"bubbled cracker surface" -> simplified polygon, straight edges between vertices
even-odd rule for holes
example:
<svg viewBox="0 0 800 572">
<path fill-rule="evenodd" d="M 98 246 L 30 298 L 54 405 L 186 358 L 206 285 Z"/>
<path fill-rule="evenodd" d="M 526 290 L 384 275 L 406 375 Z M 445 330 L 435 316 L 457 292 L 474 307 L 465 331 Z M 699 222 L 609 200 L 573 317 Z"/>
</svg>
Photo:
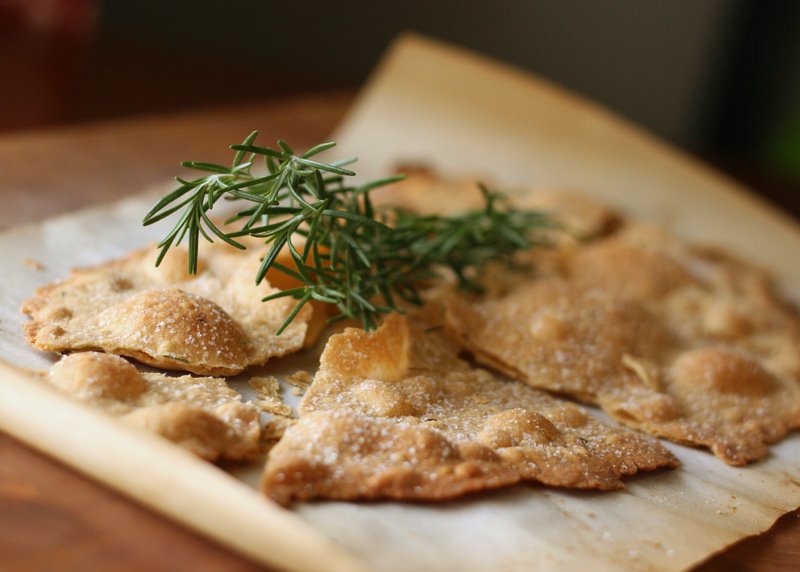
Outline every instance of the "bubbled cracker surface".
<svg viewBox="0 0 800 572">
<path fill-rule="evenodd" d="M 43 378 L 58 389 L 99 409 L 118 417 L 124 422 L 150 431 L 168 439 L 207 460 L 240 460 L 251 459 L 259 453 L 260 428 L 257 409 L 251 405 L 243 403 L 240 396 L 221 379 L 189 376 L 171 377 L 156 373 L 142 373 L 124 359 L 117 356 L 94 352 L 81 352 L 64 357 L 43 374 Z"/>
<path fill-rule="evenodd" d="M 320 367 L 301 404 L 301 417 L 270 453 L 263 481 L 264 491 L 278 502 L 287 503 L 292 499 L 337 498 L 446 499 L 469 492 L 505 486 L 522 481 L 534 481 L 554 486 L 577 488 L 621 489 L 621 477 L 642 470 L 676 466 L 675 458 L 655 440 L 629 430 L 599 422 L 576 406 L 519 383 L 502 380 L 457 358 L 458 347 L 439 331 L 428 330 L 428 322 L 393 315 L 373 334 L 352 328 L 330 338 L 322 356 Z"/>
<path fill-rule="evenodd" d="M 768 445 L 800 425 L 800 337 L 796 313 L 774 293 L 768 276 L 758 269 L 720 253 L 687 245 L 657 229 L 632 225 L 615 235 L 565 251 L 561 274 L 518 285 L 502 297 L 475 301 L 455 297 L 449 302 L 448 326 L 479 360 L 539 388 L 567 393 L 590 403 L 598 404 L 621 422 L 680 443 L 707 447 L 728 463 L 738 465 L 766 456 Z"/>
<path fill-rule="evenodd" d="M 158 268 L 154 266 L 156 251 L 148 249 L 135 252 L 123 258 L 92 268 L 76 270 L 66 280 L 39 288 L 33 297 L 24 303 L 22 310 L 32 318 L 25 328 L 28 341 L 40 350 L 59 352 L 80 349 L 96 349 L 132 357 L 153 366 L 210 375 L 232 375 L 251 365 L 263 364 L 271 358 L 298 350 L 303 346 L 312 309 L 306 307 L 279 337 L 274 334 L 293 306 L 293 300 L 281 299 L 263 303 L 261 298 L 277 291 L 265 281 L 257 286 L 254 281 L 259 262 L 258 255 L 243 254 L 228 247 L 215 245 L 205 250 L 196 277 L 186 274 L 188 252 L 183 248 L 172 249 Z"/>
</svg>

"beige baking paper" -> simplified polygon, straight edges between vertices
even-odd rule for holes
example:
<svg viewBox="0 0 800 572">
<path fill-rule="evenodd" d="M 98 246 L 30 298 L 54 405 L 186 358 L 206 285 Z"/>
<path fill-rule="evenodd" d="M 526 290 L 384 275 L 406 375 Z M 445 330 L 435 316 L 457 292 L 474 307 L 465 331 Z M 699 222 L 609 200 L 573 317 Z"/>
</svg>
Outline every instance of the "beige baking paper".
<svg viewBox="0 0 800 572">
<path fill-rule="evenodd" d="M 679 470 L 632 478 L 624 491 L 611 493 L 569 492 L 522 486 L 444 504 L 354 503 L 299 504 L 290 514 L 257 497 L 252 489 L 258 471 L 245 471 L 234 478 L 150 436 L 120 426 L 0 366 L 0 427 L 182 522 L 257 559 L 297 570 L 463 570 L 681 570 L 741 538 L 767 529 L 779 515 L 800 506 L 800 434 L 783 440 L 766 461 L 744 468 L 731 468 L 707 453 L 668 444 L 685 465 Z M 775 271 L 787 293 L 800 300 L 800 272 L 791 254 L 800 250 L 800 231 L 793 223 L 718 176 L 656 142 L 603 111 L 541 81 L 462 52 L 411 35 L 395 44 L 338 134 L 342 154 L 360 153 L 359 172 L 370 176 L 385 173 L 397 160 L 421 160 L 452 173 L 481 173 L 508 184 L 546 184 L 586 190 L 632 214 L 663 223 L 682 235 L 730 246 Z M 78 213 L 0 234 L 0 262 L 5 272 L 0 284 L 0 358 L 20 367 L 46 367 L 52 359 L 27 347 L 22 338 L 19 304 L 38 285 L 66 276 L 71 267 L 99 263 L 161 235 L 165 228 L 143 229 L 139 221 L 152 201 L 150 196 Z M 279 375 L 309 364 L 293 357 L 266 367 Z M 39 270 L 25 258 L 43 263 Z"/>
</svg>

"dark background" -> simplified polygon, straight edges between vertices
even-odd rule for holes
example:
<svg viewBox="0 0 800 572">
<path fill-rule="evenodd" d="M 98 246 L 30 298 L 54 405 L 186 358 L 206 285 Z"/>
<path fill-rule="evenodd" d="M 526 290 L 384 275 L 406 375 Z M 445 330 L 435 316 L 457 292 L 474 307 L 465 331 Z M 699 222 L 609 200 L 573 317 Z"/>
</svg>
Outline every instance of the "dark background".
<svg viewBox="0 0 800 572">
<path fill-rule="evenodd" d="M 598 101 L 742 179 L 800 216 L 800 2 L 789 0 L 499 0 L 478 2 L 447 0 L 305 2 L 154 0 L 0 0 L 0 131 L 12 131 L 140 114 L 175 111 L 224 103 L 284 97 L 303 92 L 358 88 L 393 37 L 402 30 L 414 30 L 465 46 L 545 76 Z"/>
</svg>

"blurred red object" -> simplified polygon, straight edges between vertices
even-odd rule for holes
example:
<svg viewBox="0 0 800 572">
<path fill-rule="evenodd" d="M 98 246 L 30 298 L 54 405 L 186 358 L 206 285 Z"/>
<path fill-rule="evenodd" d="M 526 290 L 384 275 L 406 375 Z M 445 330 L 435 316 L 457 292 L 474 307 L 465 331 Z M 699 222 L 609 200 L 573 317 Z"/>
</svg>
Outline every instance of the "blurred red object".
<svg viewBox="0 0 800 572">
<path fill-rule="evenodd" d="M 97 0 L 0 0 L 0 70 L 7 79 L 4 89 L 0 91 L 0 130 L 30 127 L 63 120 L 67 118 L 78 89 L 87 58 L 88 50 L 97 22 L 98 4 Z"/>
<path fill-rule="evenodd" d="M 0 0 L 0 30 L 6 31 L 15 29 L 26 30 L 42 34 L 49 34 L 75 38 L 79 40 L 86 37 L 94 27 L 97 15 L 97 2 L 93 0 Z"/>
</svg>

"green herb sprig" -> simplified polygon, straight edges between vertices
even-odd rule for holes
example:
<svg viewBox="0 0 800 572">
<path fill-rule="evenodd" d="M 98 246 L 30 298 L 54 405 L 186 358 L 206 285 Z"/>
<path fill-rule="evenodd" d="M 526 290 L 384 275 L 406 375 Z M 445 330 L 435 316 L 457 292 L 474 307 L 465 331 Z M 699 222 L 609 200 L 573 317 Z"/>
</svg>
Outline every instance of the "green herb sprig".
<svg viewBox="0 0 800 572">
<path fill-rule="evenodd" d="M 189 273 L 197 273 L 200 237 L 212 243 L 214 236 L 235 248 L 246 248 L 236 239 L 247 235 L 263 239 L 268 249 L 254 278 L 258 284 L 272 268 L 294 278 L 300 285 L 265 297 L 264 301 L 289 296 L 298 301 L 276 333 L 282 332 L 306 303 L 315 300 L 336 306 L 340 312 L 329 320 L 358 319 L 367 331 L 376 328 L 379 315 L 400 310 L 397 300 L 421 304 L 420 285 L 440 276 L 441 268 L 451 269 L 463 289 L 481 291 L 475 274 L 490 260 L 510 261 L 516 251 L 528 249 L 538 241 L 542 229 L 552 225 L 542 212 L 514 210 L 507 205 L 502 196 L 481 186 L 486 208 L 456 216 L 421 216 L 398 208 L 376 209 L 370 198 L 371 190 L 402 180 L 403 176 L 390 177 L 351 187 L 345 181 L 356 173 L 346 168 L 354 159 L 325 163 L 312 158 L 336 145 L 325 142 L 299 155 L 282 140 L 276 149 L 254 145 L 258 133 L 254 131 L 241 144 L 230 146 L 236 153 L 230 167 L 211 163 L 185 162 L 182 166 L 208 173 L 194 180 L 177 179 L 180 186 L 157 202 L 143 220 L 147 226 L 179 212 L 177 223 L 158 245 L 161 250 L 156 265 L 160 264 L 168 250 L 188 238 Z M 225 223 L 245 220 L 239 230 L 225 231 L 214 223 L 208 213 L 222 197 L 247 204 Z M 263 176 L 252 173 L 255 160 L 263 159 L 267 171 Z M 277 257 L 285 248 L 290 253 L 293 267 L 282 264 Z"/>
</svg>

